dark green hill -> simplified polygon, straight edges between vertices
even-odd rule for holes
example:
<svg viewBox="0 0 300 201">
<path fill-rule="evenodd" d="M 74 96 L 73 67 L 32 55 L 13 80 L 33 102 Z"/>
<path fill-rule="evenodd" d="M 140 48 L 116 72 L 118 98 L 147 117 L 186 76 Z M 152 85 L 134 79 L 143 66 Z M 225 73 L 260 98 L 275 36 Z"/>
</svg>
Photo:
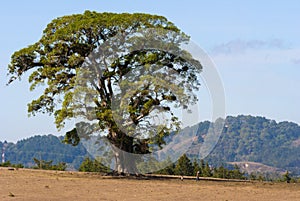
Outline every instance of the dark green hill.
<svg viewBox="0 0 300 201">
<path fill-rule="evenodd" d="M 33 157 L 41 160 L 49 161 L 52 160 L 54 165 L 60 162 L 67 162 L 69 169 L 77 169 L 86 156 L 90 156 L 83 145 L 81 144 L 75 147 L 65 144 L 61 143 L 62 137 L 57 137 L 53 135 L 48 135 L 42 136 L 39 135 L 32 137 L 18 141 L 16 144 L 10 143 L 7 145 L 5 158 L 13 164 L 22 164 L 26 167 L 30 167 L 34 165 Z M 1 142 L 0 147 L 4 146 Z"/>
<path fill-rule="evenodd" d="M 226 119 L 223 131 L 218 143 L 213 150 L 205 160 L 207 160 L 212 164 L 217 166 L 229 162 L 255 162 L 293 172 L 299 175 L 300 173 L 300 126 L 291 122 L 281 122 L 277 123 L 276 121 L 267 119 L 263 117 L 257 117 L 240 115 L 236 117 L 228 116 Z M 208 122 L 198 123 L 198 141 L 200 142 L 204 140 L 208 129 Z M 195 157 L 195 153 L 197 153 L 197 147 L 192 147 L 187 154 L 191 157 Z"/>
</svg>

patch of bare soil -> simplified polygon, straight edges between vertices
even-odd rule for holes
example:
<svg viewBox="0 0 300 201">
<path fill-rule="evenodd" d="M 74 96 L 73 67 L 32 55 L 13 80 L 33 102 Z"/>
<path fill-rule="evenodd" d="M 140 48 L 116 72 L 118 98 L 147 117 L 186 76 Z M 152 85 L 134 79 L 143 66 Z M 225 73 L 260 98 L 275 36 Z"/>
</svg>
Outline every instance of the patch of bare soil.
<svg viewBox="0 0 300 201">
<path fill-rule="evenodd" d="M 300 201 L 300 184 L 273 183 L 251 182 L 201 181 L 197 182 L 193 180 L 163 179 L 165 180 L 151 179 L 147 180 L 143 179 L 120 179 L 93 174 L 73 172 L 60 172 L 22 169 L 16 170 L 9 170 L 6 168 L 0 168 L 0 200 L 28 200 L 32 201 L 39 200 L 112 200 L 179 200 L 203 200 L 207 201 L 212 200 L 216 200 L 229 201 L 234 200 L 241 201 L 245 200 L 280 201 L 286 200 L 291 201 Z"/>
</svg>

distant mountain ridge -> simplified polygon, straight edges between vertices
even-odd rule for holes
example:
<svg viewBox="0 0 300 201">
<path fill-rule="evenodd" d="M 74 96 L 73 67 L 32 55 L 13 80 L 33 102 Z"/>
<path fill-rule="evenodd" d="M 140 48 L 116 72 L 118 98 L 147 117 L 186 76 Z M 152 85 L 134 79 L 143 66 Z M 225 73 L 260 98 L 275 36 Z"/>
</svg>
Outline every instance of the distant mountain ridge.
<svg viewBox="0 0 300 201">
<path fill-rule="evenodd" d="M 218 165 L 216 166 L 229 162 L 246 162 L 244 161 L 259 163 L 276 168 L 287 170 L 296 174 L 300 175 L 300 126 L 295 123 L 286 121 L 277 123 L 276 121 L 268 119 L 264 117 L 256 117 L 248 115 L 240 115 L 236 117 L 228 116 L 225 121 L 225 126 L 221 135 L 219 141 L 213 150 L 205 160 L 208 160 L 211 164 Z M 199 129 L 198 132 L 198 140 L 201 141 L 205 135 L 209 126 L 209 122 L 202 122 L 198 124 Z M 191 158 L 197 150 L 193 150 L 192 146 L 188 153 Z"/>
<path fill-rule="evenodd" d="M 25 139 L 21 140 L 16 143 L 9 143 L 6 145 L 5 156 L 5 160 L 9 161 L 13 164 L 22 164 L 26 167 L 31 167 L 36 164 L 34 164 L 33 158 L 38 158 L 36 159 L 48 161 L 52 160 L 54 165 L 60 162 L 64 162 L 68 164 L 68 168 L 73 170 L 78 169 L 84 158 L 90 156 L 85 147 L 81 144 L 75 147 L 65 144 L 61 142 L 64 137 L 59 137 L 49 134 L 51 135 L 38 135 Z M 3 142 L 0 142 L 0 147 L 2 151 Z"/>
<path fill-rule="evenodd" d="M 282 122 L 278 122 L 262 117 L 256 117 L 248 115 L 241 115 L 234 117 L 229 115 L 225 121 L 225 126 L 218 142 L 210 154 L 204 159 L 214 166 L 218 166 L 230 163 L 245 164 L 256 164 L 252 167 L 257 167 L 259 163 L 278 170 L 283 171 L 287 170 L 295 174 L 300 175 L 300 126 L 295 123 L 286 121 Z M 68 163 L 70 168 L 77 169 L 85 157 L 93 157 L 81 143 L 76 147 L 61 143 L 62 137 L 57 137 L 53 135 L 46 135 L 44 136 L 36 136 L 21 140 L 16 143 L 8 143 L 6 150 L 6 160 L 10 160 L 11 163 L 21 163 L 27 166 L 33 165 L 33 157 L 44 160 L 53 160 L 53 164 L 60 162 L 64 162 Z M 205 138 L 211 123 L 206 121 L 193 126 L 185 128 L 183 139 L 175 139 L 182 143 L 177 146 L 179 150 L 181 145 L 192 144 L 186 154 L 191 158 L 198 158 L 199 146 L 193 146 L 193 143 L 196 142 L 201 145 Z M 188 138 L 193 135 L 189 133 L 196 130 L 197 134 L 192 138 Z M 3 142 L 0 142 L 0 148 L 2 151 Z M 271 168 L 262 168 L 262 165 L 259 169 L 273 169 Z"/>
</svg>

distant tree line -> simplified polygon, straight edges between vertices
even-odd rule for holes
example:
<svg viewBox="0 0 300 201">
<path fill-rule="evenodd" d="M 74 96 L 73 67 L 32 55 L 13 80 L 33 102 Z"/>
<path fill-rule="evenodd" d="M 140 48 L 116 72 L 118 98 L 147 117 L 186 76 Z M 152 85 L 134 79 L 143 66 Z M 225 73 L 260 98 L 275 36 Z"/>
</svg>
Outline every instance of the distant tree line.
<svg viewBox="0 0 300 201">
<path fill-rule="evenodd" d="M 37 158 L 33 158 L 34 162 L 35 162 L 36 166 L 32 167 L 35 169 L 52 170 L 65 171 L 67 167 L 66 163 L 62 162 L 58 162 L 60 163 L 54 165 L 52 164 L 53 162 L 52 160 L 48 161 L 42 160 L 38 160 Z"/>
<path fill-rule="evenodd" d="M 35 169 L 52 170 L 54 170 L 65 171 L 67 167 L 66 163 L 62 162 L 60 162 L 57 164 L 52 165 L 53 161 L 52 160 L 48 161 L 43 160 L 39 160 L 35 158 L 33 158 L 33 160 L 36 165 L 31 168 Z M 19 168 L 23 168 L 25 167 L 21 164 L 13 164 L 9 161 L 7 161 L 3 163 L 0 163 L 0 167 L 4 167 Z"/>
<path fill-rule="evenodd" d="M 231 179 L 245 179 L 245 173 L 241 172 L 238 166 L 236 164 L 232 170 L 226 168 L 222 166 L 215 168 L 211 167 L 208 163 L 203 160 L 198 164 L 195 159 L 192 163 L 185 153 L 184 154 L 179 158 L 177 162 L 167 166 L 160 170 L 155 172 L 148 172 L 150 173 L 168 175 L 195 176 L 199 170 L 199 177 L 211 177 Z M 94 159 L 86 158 L 80 166 L 79 171 L 86 172 L 98 172 L 107 173 L 112 171 L 109 168 L 103 165 L 99 159 Z M 147 168 L 153 168 L 153 164 L 154 165 L 161 166 L 162 164 L 158 162 L 156 163 L 151 161 L 152 164 L 146 164 L 152 166 Z M 143 167 L 142 165 L 139 167 Z"/>
<path fill-rule="evenodd" d="M 208 177 L 230 179 L 250 180 L 265 181 L 269 181 L 282 182 L 293 183 L 300 182 L 300 178 L 294 177 L 287 171 L 284 175 L 277 174 L 254 172 L 250 174 L 241 171 L 238 165 L 231 165 L 231 168 L 224 165 L 217 167 L 213 167 L 208 163 L 201 159 L 199 163 L 195 160 L 191 161 L 184 153 L 178 160 L 177 162 L 173 163 L 168 159 L 162 163 L 158 162 L 154 162 L 154 160 L 147 164 L 144 163 L 139 165 L 140 168 L 147 168 L 149 169 L 154 168 L 165 167 L 158 171 L 152 172 L 147 172 L 154 174 L 171 175 L 192 176 L 196 176 L 198 171 L 199 177 Z M 101 163 L 102 159 L 93 159 L 86 157 L 80 166 L 78 171 L 85 172 L 112 173 L 112 170 Z M 165 164 L 170 164 L 166 166 Z"/>
<path fill-rule="evenodd" d="M 175 175 L 192 176 L 196 176 L 197 172 L 198 172 L 200 177 L 213 177 L 217 178 L 236 179 L 245 179 L 245 173 L 241 172 L 239 167 L 236 165 L 231 169 L 225 168 L 224 166 L 214 167 L 210 166 L 208 163 L 201 159 L 199 164 L 195 159 L 192 163 L 185 153 L 178 160 L 177 162 L 155 173 L 160 174 Z"/>
<path fill-rule="evenodd" d="M 284 175 L 277 174 L 269 174 L 257 172 L 253 172 L 249 175 L 241 171 L 238 165 L 233 165 L 233 168 L 227 168 L 222 165 L 218 167 L 213 167 L 203 160 L 200 160 L 199 164 L 195 159 L 192 163 L 185 153 L 183 154 L 176 163 L 172 163 L 158 171 L 148 173 L 167 175 L 195 176 L 198 174 L 199 177 L 208 177 L 230 179 L 245 179 L 263 181 L 275 181 L 280 182 L 295 183 L 300 182 L 300 178 L 294 177 L 287 171 Z M 78 171 L 83 172 L 111 173 L 114 171 L 103 164 L 101 158 L 93 159 L 86 157 L 81 164 Z M 32 167 L 33 169 L 52 170 L 65 171 L 67 167 L 67 163 L 62 162 L 52 165 L 53 161 L 51 159 L 50 161 L 40 160 L 34 157 L 33 160 L 36 165 Z M 0 167 L 24 168 L 23 164 L 12 164 L 9 160 L 4 163 L 0 163 Z M 160 166 L 163 164 L 158 162 L 157 161 L 156 165 Z M 163 163 L 169 163 L 171 160 L 166 161 Z M 152 169 L 154 164 L 152 160 Z"/>
<path fill-rule="evenodd" d="M 21 164 L 13 164 L 9 161 L 7 161 L 3 163 L 0 163 L 0 167 L 8 167 L 19 168 L 23 168 L 25 167 Z"/>
</svg>

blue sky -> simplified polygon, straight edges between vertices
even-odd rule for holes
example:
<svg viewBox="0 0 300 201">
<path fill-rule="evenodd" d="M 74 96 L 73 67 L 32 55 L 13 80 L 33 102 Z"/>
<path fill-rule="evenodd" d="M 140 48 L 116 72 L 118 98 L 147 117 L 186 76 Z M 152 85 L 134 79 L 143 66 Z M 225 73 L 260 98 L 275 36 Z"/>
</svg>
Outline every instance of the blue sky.
<svg viewBox="0 0 300 201">
<path fill-rule="evenodd" d="M 82 13 L 86 10 L 92 10 L 100 12 L 140 12 L 161 15 L 165 16 L 182 30 L 191 36 L 193 41 L 207 52 L 215 63 L 217 67 L 224 86 L 226 97 L 226 111 L 228 115 L 248 114 L 262 116 L 279 121 L 287 120 L 300 123 L 299 91 L 300 85 L 300 28 L 299 24 L 300 14 L 300 4 L 298 0 L 276 1 L 260 1 L 256 0 L 250 1 L 206 1 L 196 0 L 174 1 L 168 0 L 160 1 L 122 0 L 118 1 L 106 0 L 96 1 L 88 0 L 84 1 L 68 0 L 60 1 L 56 0 L 48 1 L 11 1 L 1 1 L 0 12 L 1 31 L 0 44 L 0 95 L 1 119 L 0 140 L 14 141 L 37 134 L 58 134 L 53 123 L 53 118 L 43 114 L 28 118 L 27 111 L 27 103 L 38 95 L 38 92 L 30 92 L 26 75 L 21 82 L 16 82 L 9 86 L 5 86 L 7 79 L 6 75 L 10 57 L 13 52 L 38 40 L 41 36 L 42 31 L 51 20 L 60 16 L 77 13 Z"/>
</svg>

